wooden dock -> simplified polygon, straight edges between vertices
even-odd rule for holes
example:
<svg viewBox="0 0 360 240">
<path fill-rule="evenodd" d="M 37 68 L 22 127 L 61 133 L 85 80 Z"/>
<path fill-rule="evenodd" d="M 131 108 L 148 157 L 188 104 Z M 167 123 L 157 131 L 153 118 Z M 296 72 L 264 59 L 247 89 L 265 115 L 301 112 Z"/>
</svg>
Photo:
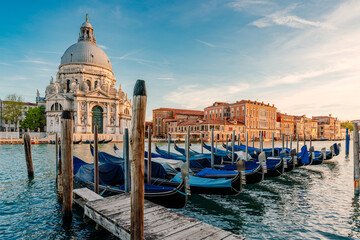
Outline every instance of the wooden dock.
<svg viewBox="0 0 360 240">
<path fill-rule="evenodd" d="M 145 200 L 144 207 L 144 233 L 145 239 L 220 239 L 228 240 L 233 239 L 244 239 L 244 238 L 200 221 L 175 212 L 171 210 L 153 203 L 149 201 Z M 125 194 L 117 195 L 105 198 L 86 188 L 82 188 L 73 190 L 73 201 L 84 208 L 84 214 L 91 219 L 121 239 L 130 239 L 130 194 Z"/>
</svg>

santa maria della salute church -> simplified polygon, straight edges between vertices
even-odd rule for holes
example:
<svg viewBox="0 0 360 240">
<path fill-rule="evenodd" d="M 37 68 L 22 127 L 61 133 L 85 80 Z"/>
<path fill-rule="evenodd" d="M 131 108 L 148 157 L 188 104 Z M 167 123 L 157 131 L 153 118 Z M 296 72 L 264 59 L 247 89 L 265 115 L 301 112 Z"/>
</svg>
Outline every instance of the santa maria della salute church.
<svg viewBox="0 0 360 240">
<path fill-rule="evenodd" d="M 74 138 L 78 140 L 81 139 L 92 139 L 94 126 L 97 125 L 99 133 L 102 139 L 111 137 L 115 140 L 120 140 L 125 128 L 130 128 L 132 105 L 127 95 L 122 91 L 121 86 L 117 90 L 115 86 L 116 81 L 109 58 L 103 50 L 97 46 L 94 31 L 86 15 L 86 20 L 80 28 L 78 42 L 70 46 L 61 57 L 61 61 L 55 82 L 52 77 L 50 83 L 46 88 L 45 99 L 46 111 L 46 124 L 48 133 L 60 132 L 60 119 L 62 110 L 72 110 L 74 114 Z"/>
</svg>

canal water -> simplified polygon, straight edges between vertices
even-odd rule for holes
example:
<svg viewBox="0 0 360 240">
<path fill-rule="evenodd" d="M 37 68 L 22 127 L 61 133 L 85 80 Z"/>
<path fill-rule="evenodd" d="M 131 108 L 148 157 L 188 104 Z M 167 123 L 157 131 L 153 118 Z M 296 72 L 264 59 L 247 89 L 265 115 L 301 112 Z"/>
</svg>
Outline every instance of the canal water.
<svg viewBox="0 0 360 240">
<path fill-rule="evenodd" d="M 321 165 L 302 167 L 276 178 L 266 179 L 259 184 L 247 185 L 242 193 L 237 196 L 224 196 L 192 195 L 185 209 L 177 211 L 228 231 L 244 236 L 249 239 L 360 239 L 360 209 L 359 200 L 353 195 L 353 160 L 345 159 L 344 152 L 344 142 L 342 142 L 343 149 L 340 155 Z M 61 218 L 61 205 L 57 202 L 55 188 L 55 145 L 32 145 L 35 176 L 29 180 L 27 176 L 23 145 L 0 145 L 0 239 L 115 239 L 106 230 L 95 230 L 95 223 L 84 223 L 81 209 L 75 208 L 73 221 L 71 225 L 63 226 Z M 89 145 L 74 145 L 74 154 L 86 160 L 91 161 Z M 312 142 L 316 149 L 330 146 L 333 142 Z M 101 151 L 113 153 L 112 148 L 113 144 L 100 146 Z M 200 149 L 200 145 L 193 144 L 193 149 Z M 165 149 L 165 144 L 157 144 Z M 121 150 L 121 144 L 117 144 Z"/>
</svg>

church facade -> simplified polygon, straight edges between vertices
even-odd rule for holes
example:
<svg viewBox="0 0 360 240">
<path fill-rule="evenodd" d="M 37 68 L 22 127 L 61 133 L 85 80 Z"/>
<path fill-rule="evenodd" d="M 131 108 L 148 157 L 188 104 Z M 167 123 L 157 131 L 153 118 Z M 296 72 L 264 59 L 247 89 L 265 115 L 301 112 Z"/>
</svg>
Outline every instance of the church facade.
<svg viewBox="0 0 360 240">
<path fill-rule="evenodd" d="M 52 77 L 49 85 L 47 86 L 45 96 L 47 133 L 51 133 L 60 132 L 60 121 L 62 110 L 69 110 L 73 111 L 74 119 L 74 139 L 77 140 L 81 139 L 86 140 L 92 140 L 94 126 L 97 125 L 99 134 L 101 139 L 108 139 L 121 140 L 125 128 L 130 128 L 132 106 L 131 102 L 121 88 L 116 89 L 115 85 L 116 81 L 109 58 L 103 50 L 97 46 L 94 31 L 86 15 L 86 21 L 81 25 L 78 41 L 67 49 L 61 58 L 61 63 L 55 81 Z"/>
</svg>

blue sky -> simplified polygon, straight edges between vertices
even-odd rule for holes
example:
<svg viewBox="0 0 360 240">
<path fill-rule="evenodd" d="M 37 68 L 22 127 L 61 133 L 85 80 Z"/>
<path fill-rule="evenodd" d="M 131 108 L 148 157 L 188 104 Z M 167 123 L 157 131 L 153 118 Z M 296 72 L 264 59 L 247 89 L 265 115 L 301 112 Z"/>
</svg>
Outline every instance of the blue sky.
<svg viewBox="0 0 360 240">
<path fill-rule="evenodd" d="M 283 113 L 312 116 L 332 114 L 343 120 L 358 119 L 360 80 L 360 0 L 343 1 L 327 0 L 308 1 L 304 0 L 284 1 L 252 0 L 196 1 L 74 1 L 31 1 L 3 2 L 0 11 L 0 99 L 11 93 L 21 94 L 27 101 L 34 101 L 38 88 L 42 96 L 51 76 L 55 76 L 62 55 L 68 47 L 77 41 L 79 30 L 87 12 L 96 36 L 97 44 L 101 46 L 110 58 L 117 81 L 117 87 L 121 83 L 125 91 L 131 96 L 136 79 L 146 79 L 148 94 L 147 120 L 151 120 L 151 110 L 160 107 L 202 109 L 216 101 L 233 102 L 244 98 L 272 103 Z"/>
</svg>

